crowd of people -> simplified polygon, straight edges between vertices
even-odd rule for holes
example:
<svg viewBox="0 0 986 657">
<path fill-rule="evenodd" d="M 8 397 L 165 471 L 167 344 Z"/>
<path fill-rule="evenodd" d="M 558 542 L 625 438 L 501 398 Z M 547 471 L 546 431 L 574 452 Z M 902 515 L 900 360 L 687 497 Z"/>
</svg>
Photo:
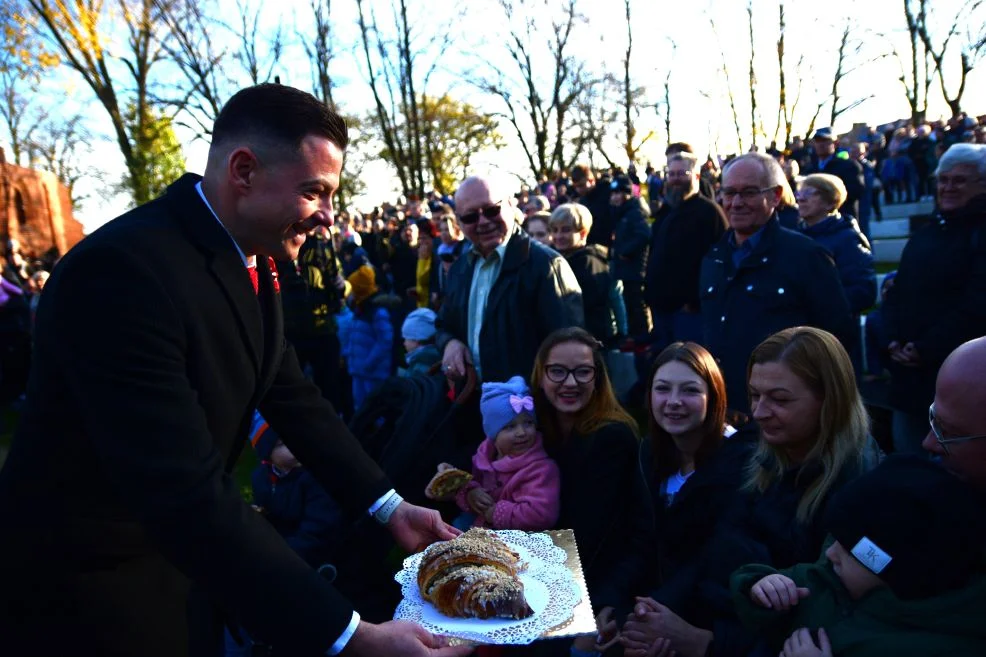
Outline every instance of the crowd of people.
<svg viewBox="0 0 986 657">
<path fill-rule="evenodd" d="M 38 654 L 68 636 L 105 654 L 173 654 L 187 643 L 194 655 L 465 655 L 469 650 L 359 606 L 400 592 L 366 587 L 373 571 L 392 576 L 390 559 L 366 558 L 355 577 L 346 567 L 381 536 L 350 531 L 354 516 L 373 516 L 408 553 L 469 527 L 574 530 L 598 631 L 519 647 L 479 647 L 480 654 L 657 657 L 984 654 L 981 616 L 986 580 L 986 383 L 986 143 L 974 119 L 873 130 L 847 143 L 823 127 L 804 144 L 702 162 L 687 143 L 671 144 L 662 170 L 596 171 L 584 164 L 521 191 L 494 174 L 470 175 L 449 198 L 432 194 L 368 212 L 331 214 L 346 139 L 341 120 L 308 95 L 279 85 L 258 85 L 236 94 L 217 119 L 206 175 L 181 178 L 163 197 L 91 235 L 56 268 L 40 305 L 32 377 L 21 427 L 0 477 L 0 518 L 17 538 L 0 544 L 0 631 Z M 890 202 L 935 196 L 936 217 L 913 234 L 879 301 L 864 207 L 877 211 L 878 178 Z M 859 383 L 887 371 L 894 414 L 892 442 L 876 443 Z M 228 477 L 246 435 L 262 460 L 253 476 L 252 509 Z M 441 499 L 423 494 L 431 474 L 451 468 L 471 471 L 471 483 Z M 109 636 L 92 629 L 106 609 L 127 619 L 128 632 Z M 614 379 L 619 354 L 632 359 L 635 384 L 627 389 Z M 403 445 L 396 471 L 370 458 Z M 859 319 L 879 305 L 865 340 Z M 82 292 L 97 282 L 105 293 L 90 301 Z M 394 419 L 395 398 L 413 406 Z M 78 499 L 63 492 L 88 481 Z M 437 437 L 454 431 L 456 449 Z M 31 510 L 7 502 L 36 499 Z"/>
</svg>

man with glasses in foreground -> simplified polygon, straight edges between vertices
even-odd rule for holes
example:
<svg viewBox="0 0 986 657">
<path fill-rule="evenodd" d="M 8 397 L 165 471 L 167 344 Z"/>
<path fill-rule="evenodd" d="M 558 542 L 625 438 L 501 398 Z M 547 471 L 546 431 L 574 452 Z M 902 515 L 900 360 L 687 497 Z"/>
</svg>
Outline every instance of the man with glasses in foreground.
<svg viewBox="0 0 986 657">
<path fill-rule="evenodd" d="M 824 329 L 835 335 L 846 346 L 853 338 L 853 326 L 848 302 L 831 256 L 825 248 L 811 239 L 780 227 L 775 213 L 786 181 L 783 169 L 770 155 L 749 152 L 730 161 L 724 169 L 720 194 L 730 228 L 702 260 L 699 286 L 705 345 L 718 361 L 725 377 L 728 403 L 731 408 L 746 412 L 749 407 L 747 391 L 747 361 L 753 349 L 770 335 L 786 328 L 805 325 Z"/>
<path fill-rule="evenodd" d="M 437 345 L 443 356 L 443 370 L 452 378 L 463 378 L 468 367 L 474 367 L 478 377 L 484 380 L 501 381 L 530 372 L 539 344 L 555 329 L 573 326 L 585 326 L 581 290 L 569 265 L 557 252 L 534 241 L 518 227 L 507 183 L 489 176 L 474 176 L 465 180 L 456 191 L 455 204 L 458 220 L 471 246 L 449 271 L 446 297 L 440 312 Z"/>
<path fill-rule="evenodd" d="M 930 429 L 922 443 L 924 449 L 937 457 L 944 467 L 972 485 L 986 492 L 986 413 L 982 412 L 986 404 L 986 379 L 983 375 L 986 370 L 986 336 L 962 344 L 947 357 L 938 374 L 934 401 L 929 410 Z"/>
</svg>

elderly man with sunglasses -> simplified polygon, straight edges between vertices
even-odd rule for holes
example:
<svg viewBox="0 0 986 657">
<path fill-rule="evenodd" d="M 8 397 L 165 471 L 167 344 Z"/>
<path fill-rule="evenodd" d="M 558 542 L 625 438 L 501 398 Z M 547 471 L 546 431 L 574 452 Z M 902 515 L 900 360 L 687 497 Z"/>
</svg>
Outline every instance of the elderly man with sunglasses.
<svg viewBox="0 0 986 657">
<path fill-rule="evenodd" d="M 445 301 L 440 312 L 437 344 L 443 355 L 443 370 L 452 378 L 464 376 L 468 367 L 474 367 L 479 378 L 489 381 L 504 381 L 515 375 L 525 376 L 531 371 L 537 349 L 544 338 L 559 327 L 584 326 L 582 294 L 572 270 L 561 255 L 529 238 L 517 225 L 516 210 L 510 203 L 510 188 L 505 182 L 490 176 L 473 176 L 463 182 L 454 195 L 457 218 L 471 246 L 453 265 L 449 272 Z"/>
<path fill-rule="evenodd" d="M 986 493 L 986 413 L 982 412 L 986 404 L 986 379 L 983 375 L 986 370 L 986 337 L 981 337 L 961 345 L 948 356 L 938 373 L 934 401 L 929 410 L 930 429 L 922 444 L 923 448 L 938 458 L 944 467 L 972 485 Z"/>
</svg>

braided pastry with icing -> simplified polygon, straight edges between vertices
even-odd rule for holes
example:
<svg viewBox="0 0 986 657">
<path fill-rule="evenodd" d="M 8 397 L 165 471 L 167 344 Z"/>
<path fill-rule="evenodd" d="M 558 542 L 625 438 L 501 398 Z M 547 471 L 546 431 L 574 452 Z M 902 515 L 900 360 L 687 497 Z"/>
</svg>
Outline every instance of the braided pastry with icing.
<svg viewBox="0 0 986 657">
<path fill-rule="evenodd" d="M 423 598 L 433 604 L 440 613 L 452 617 L 474 617 L 482 619 L 497 617 L 517 619 L 527 618 L 534 613 L 525 599 L 523 583 L 517 578 L 523 567 L 518 555 L 492 532 L 481 528 L 473 528 L 452 540 L 430 546 L 423 555 L 418 573 L 418 585 Z"/>
</svg>

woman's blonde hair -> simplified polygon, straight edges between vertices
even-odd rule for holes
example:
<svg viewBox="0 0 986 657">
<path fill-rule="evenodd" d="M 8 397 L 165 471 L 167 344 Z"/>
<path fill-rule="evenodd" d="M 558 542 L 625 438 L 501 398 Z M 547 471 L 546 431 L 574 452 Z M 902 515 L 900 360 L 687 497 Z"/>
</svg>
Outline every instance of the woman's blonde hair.
<svg viewBox="0 0 986 657">
<path fill-rule="evenodd" d="M 556 207 L 550 216 L 549 222 L 549 226 L 562 223 L 571 225 L 574 231 L 588 233 L 592 227 L 593 219 L 590 210 L 584 205 L 577 203 L 566 203 Z"/>
<path fill-rule="evenodd" d="M 818 193 L 822 200 L 831 206 L 833 210 L 837 210 L 846 200 L 848 194 L 845 185 L 841 179 L 834 175 L 822 173 L 815 173 L 804 177 L 801 182 L 802 187 L 808 186 Z"/>
<path fill-rule="evenodd" d="M 801 466 L 801 473 L 809 473 L 818 469 L 822 471 L 810 484 L 800 500 L 797 510 L 797 520 L 803 523 L 811 520 L 846 467 L 862 467 L 864 449 L 869 433 L 869 420 L 857 388 L 852 364 L 844 348 L 832 334 L 820 329 L 809 327 L 794 327 L 776 333 L 765 340 L 753 351 L 748 363 L 747 380 L 755 364 L 782 363 L 809 387 L 821 401 L 818 436 Z M 756 454 L 747 471 L 746 489 L 763 492 L 782 477 L 786 469 L 794 465 L 783 451 L 775 448 L 761 438 Z"/>
<path fill-rule="evenodd" d="M 607 372 L 600 343 L 587 331 L 577 326 L 554 331 L 542 343 L 537 353 L 530 381 L 530 385 L 535 401 L 535 408 L 543 410 L 553 409 L 542 388 L 541 383 L 545 376 L 545 370 L 551 350 L 558 345 L 569 342 L 574 342 L 586 345 L 591 349 L 593 356 L 593 365 L 595 369 L 594 391 L 588 403 L 576 416 L 574 430 L 581 435 L 587 435 L 610 423 L 623 423 L 631 429 L 635 436 L 639 435 L 638 427 L 634 419 L 620 404 L 617 399 Z M 546 444 L 557 444 L 562 442 L 556 412 L 539 413 L 539 424 Z"/>
</svg>

